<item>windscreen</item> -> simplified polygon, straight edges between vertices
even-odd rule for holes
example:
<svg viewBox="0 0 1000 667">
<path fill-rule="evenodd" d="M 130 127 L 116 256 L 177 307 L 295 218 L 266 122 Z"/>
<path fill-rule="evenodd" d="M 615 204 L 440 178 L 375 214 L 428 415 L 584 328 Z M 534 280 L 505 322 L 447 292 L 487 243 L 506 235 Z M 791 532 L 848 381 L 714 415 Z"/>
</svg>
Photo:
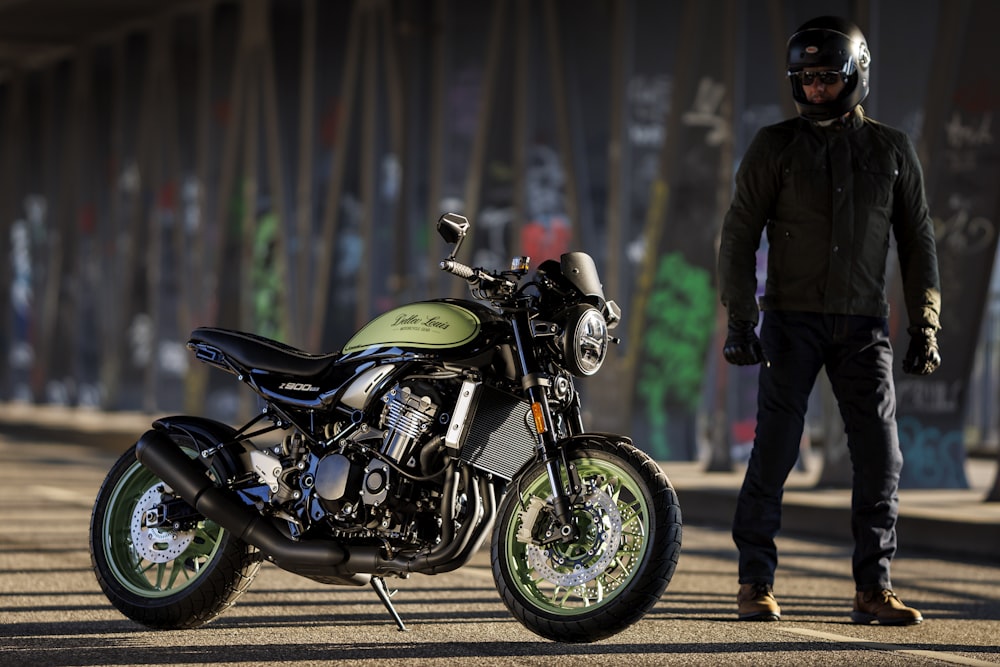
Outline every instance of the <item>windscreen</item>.
<svg viewBox="0 0 1000 667">
<path fill-rule="evenodd" d="M 595 262 L 589 254 L 582 252 L 572 252 L 561 255 L 561 274 L 586 296 L 597 296 L 603 303 L 604 299 L 603 289 Z"/>
</svg>

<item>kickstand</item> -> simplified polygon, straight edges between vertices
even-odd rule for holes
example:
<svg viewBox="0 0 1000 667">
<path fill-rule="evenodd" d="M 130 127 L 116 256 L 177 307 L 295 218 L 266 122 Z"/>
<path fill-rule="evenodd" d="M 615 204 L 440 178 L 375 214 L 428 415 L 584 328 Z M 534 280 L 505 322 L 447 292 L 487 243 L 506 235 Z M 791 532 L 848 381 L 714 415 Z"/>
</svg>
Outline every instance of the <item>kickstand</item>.
<svg viewBox="0 0 1000 667">
<path fill-rule="evenodd" d="M 387 610 L 393 618 L 400 632 L 404 632 L 408 630 L 391 602 L 391 594 L 388 590 L 383 577 L 371 577 L 370 584 L 380 599 Z"/>
</svg>

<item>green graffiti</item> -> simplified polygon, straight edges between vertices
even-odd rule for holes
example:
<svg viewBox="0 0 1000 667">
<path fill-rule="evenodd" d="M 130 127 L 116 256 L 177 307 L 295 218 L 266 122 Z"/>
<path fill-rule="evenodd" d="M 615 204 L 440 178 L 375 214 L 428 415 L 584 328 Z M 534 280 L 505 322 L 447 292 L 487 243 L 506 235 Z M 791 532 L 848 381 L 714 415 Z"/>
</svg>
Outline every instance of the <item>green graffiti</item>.
<svg viewBox="0 0 1000 667">
<path fill-rule="evenodd" d="M 680 253 L 671 253 L 661 258 L 646 313 L 647 328 L 643 337 L 643 359 L 637 386 L 645 405 L 650 427 L 650 452 L 655 458 L 670 459 L 671 449 L 667 432 L 667 407 L 694 412 L 699 402 L 704 373 L 704 359 L 713 331 L 715 298 L 708 270 L 689 265 Z"/>
<path fill-rule="evenodd" d="M 275 254 L 279 249 L 277 239 L 279 219 L 272 211 L 258 219 L 253 251 L 252 284 L 253 288 L 254 318 L 256 332 L 266 337 L 284 340 L 285 333 L 281 317 L 280 300 L 283 296 L 282 291 L 282 277 L 278 269 Z"/>
</svg>

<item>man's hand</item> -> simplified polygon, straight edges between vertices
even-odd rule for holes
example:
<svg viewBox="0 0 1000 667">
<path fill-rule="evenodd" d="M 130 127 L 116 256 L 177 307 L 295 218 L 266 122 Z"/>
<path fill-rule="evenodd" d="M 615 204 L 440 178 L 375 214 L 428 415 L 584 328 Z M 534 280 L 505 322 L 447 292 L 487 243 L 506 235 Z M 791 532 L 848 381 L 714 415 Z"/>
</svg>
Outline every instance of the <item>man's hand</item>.
<svg viewBox="0 0 1000 667">
<path fill-rule="evenodd" d="M 754 330 L 754 326 L 752 322 L 737 320 L 730 320 L 728 326 L 728 332 L 722 353 L 728 363 L 738 365 L 754 365 L 766 360 L 759 339 Z"/>
<path fill-rule="evenodd" d="M 903 371 L 908 374 L 921 375 L 928 375 L 938 368 L 941 362 L 936 336 L 936 330 L 929 327 L 910 327 L 908 331 L 911 337 L 907 352 L 902 365 Z"/>
</svg>

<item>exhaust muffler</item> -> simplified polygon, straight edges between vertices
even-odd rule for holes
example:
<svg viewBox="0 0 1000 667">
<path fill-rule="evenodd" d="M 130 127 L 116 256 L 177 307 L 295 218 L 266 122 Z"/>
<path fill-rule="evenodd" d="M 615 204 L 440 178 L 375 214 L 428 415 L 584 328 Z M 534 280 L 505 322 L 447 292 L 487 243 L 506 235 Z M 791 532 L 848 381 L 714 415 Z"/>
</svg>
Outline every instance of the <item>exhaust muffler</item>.
<svg viewBox="0 0 1000 667">
<path fill-rule="evenodd" d="M 276 525 L 240 500 L 234 493 L 216 486 L 206 474 L 207 469 L 198 462 L 188 457 L 164 431 L 153 429 L 146 432 L 137 442 L 136 455 L 139 462 L 167 484 L 179 496 L 205 517 L 214 521 L 238 538 L 258 548 L 279 567 L 308 577 L 335 580 L 329 583 L 365 585 L 370 575 L 337 575 L 350 556 L 344 547 L 334 541 L 297 541 L 282 532 Z"/>
</svg>

